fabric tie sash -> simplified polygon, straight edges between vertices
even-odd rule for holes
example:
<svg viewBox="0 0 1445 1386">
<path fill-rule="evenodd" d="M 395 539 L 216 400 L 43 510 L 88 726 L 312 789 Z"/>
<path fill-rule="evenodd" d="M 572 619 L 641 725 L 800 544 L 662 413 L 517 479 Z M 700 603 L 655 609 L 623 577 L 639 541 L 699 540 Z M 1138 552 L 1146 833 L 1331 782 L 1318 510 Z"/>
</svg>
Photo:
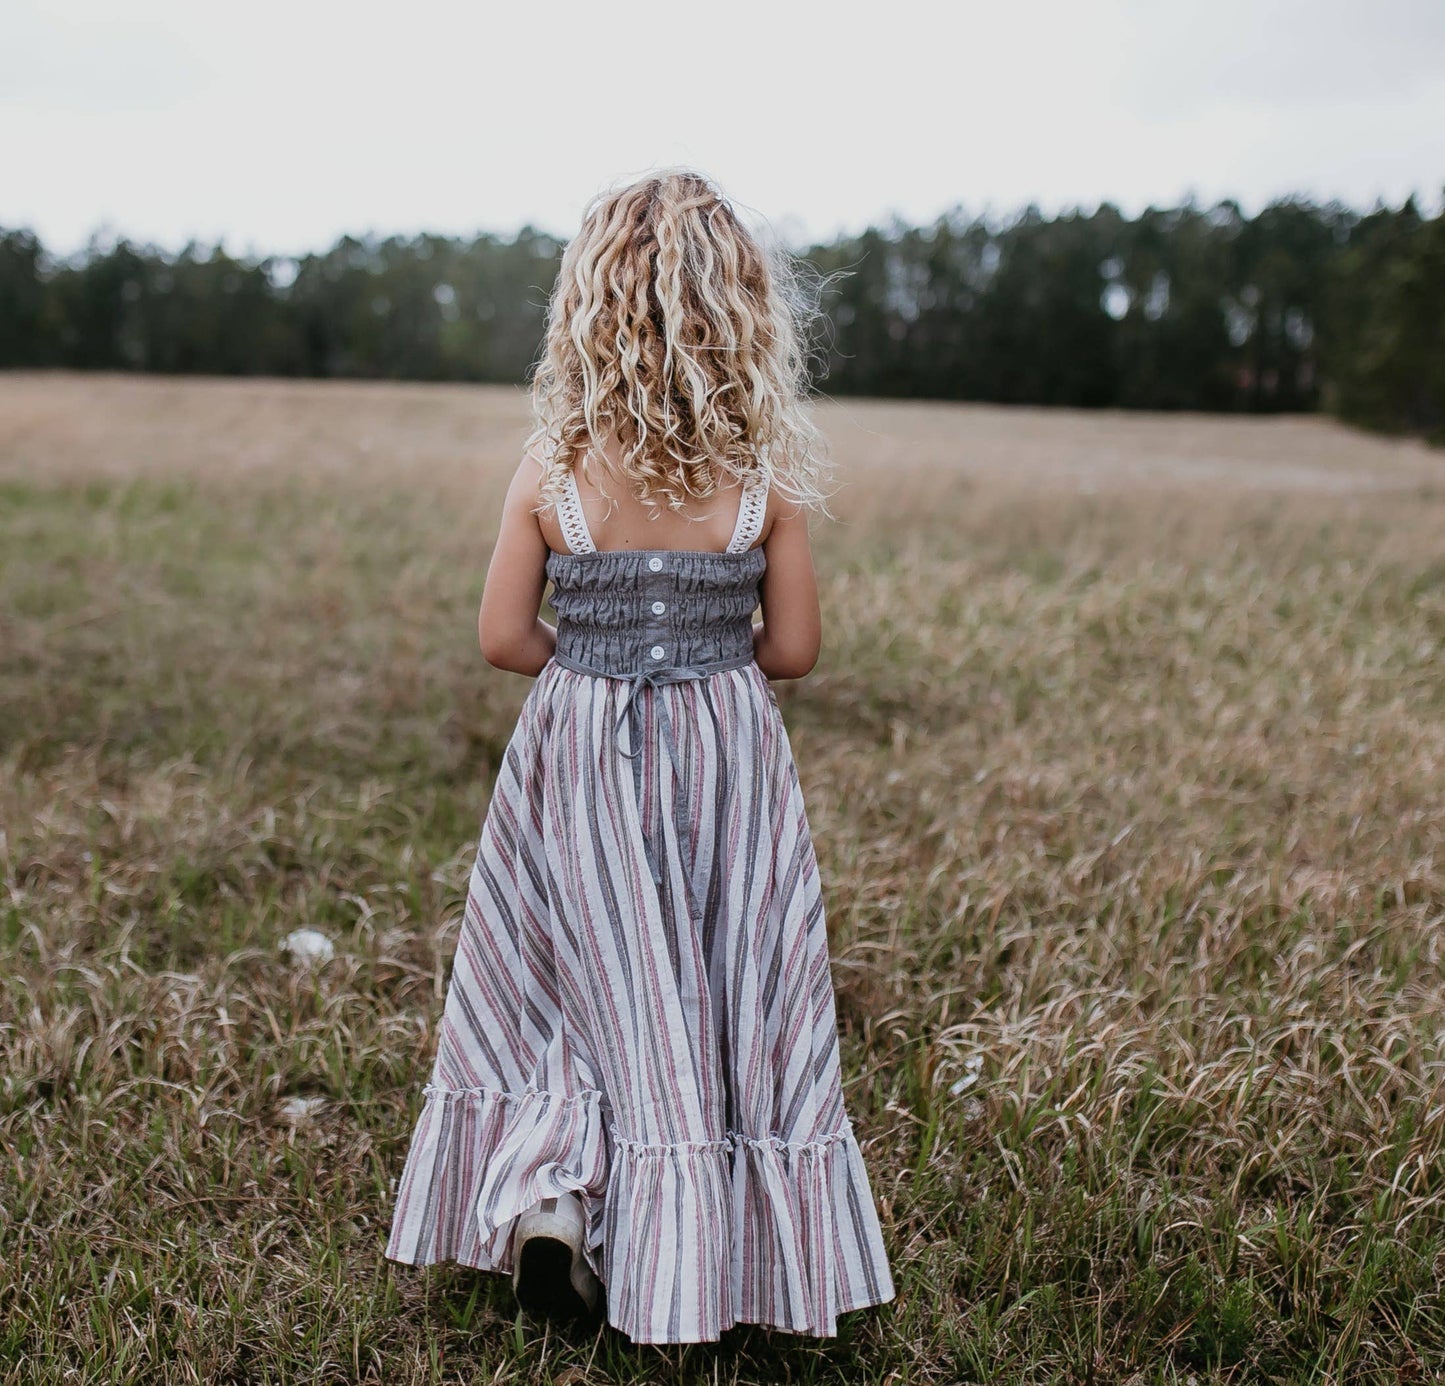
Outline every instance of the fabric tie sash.
<svg viewBox="0 0 1445 1386">
<path fill-rule="evenodd" d="M 642 808 L 642 763 L 638 754 L 641 720 L 638 698 L 644 688 L 696 679 L 702 680 L 703 699 L 714 725 L 720 748 L 723 744 L 721 728 L 706 682 L 710 670 L 691 666 L 672 666 L 640 671 L 629 679 L 629 689 L 614 727 L 614 735 L 622 755 L 632 760 L 634 785 L 640 815 Z M 666 698 L 657 699 L 662 724 L 662 744 L 673 766 L 678 768 L 680 759 Z M 660 890 L 662 886 L 662 873 L 651 844 L 644 833 L 643 840 L 644 851 L 655 886 Z M 684 843 L 687 826 L 686 819 L 680 813 L 682 797 L 674 793 L 673 808 L 677 842 Z M 626 722 L 628 734 L 626 749 L 620 745 L 620 732 Z"/>
<path fill-rule="evenodd" d="M 569 658 L 557 656 L 557 662 L 578 672 L 626 680 L 628 688 L 614 725 L 614 740 L 621 754 L 632 762 L 634 787 L 639 816 L 642 811 L 642 761 L 639 743 L 642 723 L 639 699 L 643 689 L 694 679 L 701 681 L 703 700 L 713 724 L 719 748 L 724 745 L 721 725 L 706 681 L 711 674 L 753 662 L 751 653 L 745 658 L 737 658 L 696 665 L 670 665 L 621 674 L 591 667 Z M 661 744 L 674 768 L 680 768 L 680 756 L 666 699 L 661 697 L 656 703 L 661 714 L 662 732 Z M 644 833 L 643 846 L 654 884 L 660 890 L 662 885 L 662 873 L 651 844 Z M 673 815 L 679 844 L 686 839 L 687 822 L 681 812 L 682 798 L 674 794 Z M 622 732 L 625 724 L 628 744 L 622 746 Z"/>
</svg>

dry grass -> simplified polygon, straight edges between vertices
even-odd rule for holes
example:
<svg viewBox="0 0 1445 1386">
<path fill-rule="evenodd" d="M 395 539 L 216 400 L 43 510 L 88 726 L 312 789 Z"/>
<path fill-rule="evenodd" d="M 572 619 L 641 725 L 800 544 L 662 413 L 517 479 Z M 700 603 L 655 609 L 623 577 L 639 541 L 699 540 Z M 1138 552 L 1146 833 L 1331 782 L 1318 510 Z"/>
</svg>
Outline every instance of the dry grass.
<svg viewBox="0 0 1445 1386">
<path fill-rule="evenodd" d="M 390 1197 L 427 1064 L 487 786 L 528 685 L 482 664 L 473 627 L 497 504 L 527 424 L 520 392 L 480 388 L 0 376 L 0 1382 L 637 1382 L 1426 1381 L 1445 1371 L 1445 878 L 1440 857 L 1445 811 L 1445 462 L 1313 420 L 1248 421 L 847 402 L 823 410 L 847 484 L 817 539 L 829 636 L 815 676 L 780 689 L 827 884 L 851 1107 L 866 1148 L 900 1286 L 897 1304 L 851 1317 L 830 1343 L 739 1329 L 719 1345 L 664 1352 L 519 1328 L 500 1277 L 391 1268 L 381 1257 Z M 277 950 L 301 926 L 331 934 L 338 958 L 312 973 Z"/>
</svg>

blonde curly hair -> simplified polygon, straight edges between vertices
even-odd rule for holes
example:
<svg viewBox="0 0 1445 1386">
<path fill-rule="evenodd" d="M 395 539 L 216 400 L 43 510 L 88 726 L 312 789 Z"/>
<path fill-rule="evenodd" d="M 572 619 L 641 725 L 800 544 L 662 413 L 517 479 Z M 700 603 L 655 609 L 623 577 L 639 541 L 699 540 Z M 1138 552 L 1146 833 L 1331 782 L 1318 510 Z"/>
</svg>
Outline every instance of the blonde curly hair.
<svg viewBox="0 0 1445 1386">
<path fill-rule="evenodd" d="M 781 244 L 752 234 L 714 182 L 694 170 L 673 167 L 593 197 L 577 235 L 567 244 L 548 309 L 544 348 L 531 374 L 530 393 L 536 424 L 526 443 L 540 464 L 538 513 L 557 503 L 569 468 L 588 472 L 586 457 L 611 436 L 619 443 L 622 475 L 653 515 L 714 494 L 725 476 L 745 484 L 765 476 L 773 488 L 803 505 L 826 509 L 828 462 L 825 443 L 807 408 L 809 331 L 821 313 L 798 264 Z"/>
</svg>

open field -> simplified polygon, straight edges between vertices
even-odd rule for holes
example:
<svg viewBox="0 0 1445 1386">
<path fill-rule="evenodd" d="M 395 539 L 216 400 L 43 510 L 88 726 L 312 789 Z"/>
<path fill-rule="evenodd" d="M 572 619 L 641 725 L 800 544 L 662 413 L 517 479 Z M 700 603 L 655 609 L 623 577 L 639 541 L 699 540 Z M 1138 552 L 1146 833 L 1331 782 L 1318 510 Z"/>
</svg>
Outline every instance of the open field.
<svg viewBox="0 0 1445 1386">
<path fill-rule="evenodd" d="M 425 1077 L 481 814 L 528 682 L 482 663 L 474 623 L 501 490 L 526 430 L 526 399 L 513 389 L 0 374 L 0 1382 L 708 1382 L 1425 1382 L 1445 1370 L 1445 455 L 1310 420 L 1139 416 L 847 401 L 822 407 L 844 486 L 815 534 L 826 621 L 824 656 L 812 678 L 779 687 L 827 888 L 849 1100 L 884 1219 L 900 1296 L 823 1343 L 741 1328 L 716 1345 L 666 1351 L 518 1326 L 504 1280 L 452 1267 L 423 1274 L 382 1260 L 390 1197 Z M 317 971 L 293 964 L 278 943 L 302 926 L 327 932 L 338 955 Z"/>
</svg>

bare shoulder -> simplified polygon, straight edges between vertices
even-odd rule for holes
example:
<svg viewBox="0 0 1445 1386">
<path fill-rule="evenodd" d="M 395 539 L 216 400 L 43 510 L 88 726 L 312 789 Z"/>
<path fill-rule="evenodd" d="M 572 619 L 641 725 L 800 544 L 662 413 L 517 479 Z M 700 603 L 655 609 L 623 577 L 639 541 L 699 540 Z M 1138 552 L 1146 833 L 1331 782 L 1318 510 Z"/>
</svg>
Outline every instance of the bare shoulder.
<svg viewBox="0 0 1445 1386">
<path fill-rule="evenodd" d="M 514 507 L 531 511 L 541 503 L 540 483 L 543 473 L 542 462 L 534 451 L 526 451 L 521 458 L 508 484 L 508 503 Z"/>
<path fill-rule="evenodd" d="M 780 537 L 784 534 L 799 532 L 806 537 L 808 530 L 808 516 L 806 507 L 781 493 L 776 487 L 770 486 L 768 490 L 760 543 L 765 544 L 776 534 Z"/>
<path fill-rule="evenodd" d="M 542 472 L 536 458 L 529 452 L 522 457 L 509 480 L 503 505 L 502 525 L 507 531 L 515 535 L 527 534 L 545 538 L 545 531 L 537 508 L 541 501 L 540 483 Z"/>
<path fill-rule="evenodd" d="M 524 452 L 515 470 L 513 480 L 524 486 L 530 486 L 532 490 L 536 491 L 544 470 L 544 460 L 535 447 Z"/>
</svg>

